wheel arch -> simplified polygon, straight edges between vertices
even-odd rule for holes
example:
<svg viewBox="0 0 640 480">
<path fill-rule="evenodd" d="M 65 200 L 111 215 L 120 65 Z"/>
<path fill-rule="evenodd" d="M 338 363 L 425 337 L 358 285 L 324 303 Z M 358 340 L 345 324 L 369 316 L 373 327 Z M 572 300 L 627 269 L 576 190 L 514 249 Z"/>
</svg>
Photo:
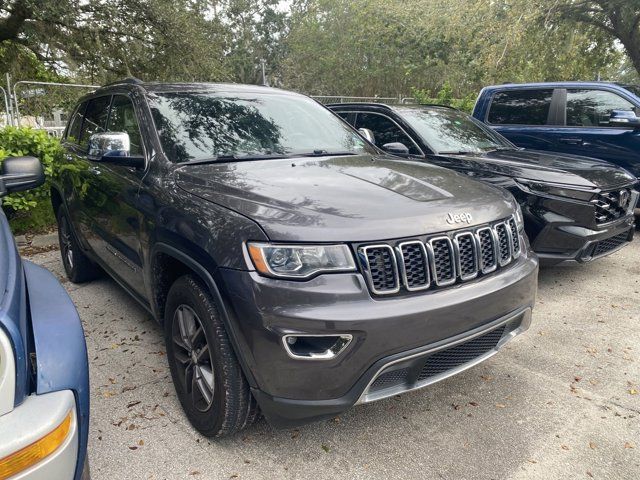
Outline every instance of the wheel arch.
<svg viewBox="0 0 640 480">
<path fill-rule="evenodd" d="M 163 242 L 159 242 L 154 245 L 151 253 L 152 271 L 151 287 L 152 293 L 151 307 L 156 318 L 163 324 L 165 311 L 166 296 L 173 282 L 182 276 L 188 274 L 193 274 L 202 281 L 207 289 L 211 294 L 228 334 L 237 359 L 249 384 L 253 387 L 257 384 L 242 352 L 248 352 L 247 348 L 242 348 L 243 340 L 231 317 L 227 304 L 224 300 L 223 295 L 212 273 L 200 262 L 178 248 Z"/>
</svg>

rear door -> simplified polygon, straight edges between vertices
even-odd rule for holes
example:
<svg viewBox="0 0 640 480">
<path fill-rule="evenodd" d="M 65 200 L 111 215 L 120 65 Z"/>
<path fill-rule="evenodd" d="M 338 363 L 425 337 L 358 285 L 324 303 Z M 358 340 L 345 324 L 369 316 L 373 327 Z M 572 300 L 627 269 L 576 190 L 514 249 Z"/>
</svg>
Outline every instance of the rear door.
<svg viewBox="0 0 640 480">
<path fill-rule="evenodd" d="M 521 147 L 539 150 L 554 150 L 554 141 L 549 139 L 550 127 L 554 122 L 556 106 L 552 110 L 552 103 L 556 105 L 553 88 L 524 88 L 522 89 L 510 89 L 496 92 L 492 98 L 486 118 L 482 120 L 515 144 Z"/>
</svg>

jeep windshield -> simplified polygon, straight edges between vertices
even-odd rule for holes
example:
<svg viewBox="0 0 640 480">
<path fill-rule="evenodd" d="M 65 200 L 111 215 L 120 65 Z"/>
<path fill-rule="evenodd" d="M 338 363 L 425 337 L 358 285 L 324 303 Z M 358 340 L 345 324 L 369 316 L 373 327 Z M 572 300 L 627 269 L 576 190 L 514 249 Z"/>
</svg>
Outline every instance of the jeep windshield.
<svg viewBox="0 0 640 480">
<path fill-rule="evenodd" d="M 421 107 L 423 108 L 404 108 L 400 110 L 403 117 L 409 124 L 424 140 L 433 151 L 437 154 L 485 153 L 490 151 L 511 149 L 515 148 L 510 142 L 488 129 L 482 126 L 468 115 L 455 109 Z"/>
<path fill-rule="evenodd" d="M 376 154 L 376 150 L 332 113 L 307 97 L 292 94 L 196 91 L 155 93 L 150 106 L 164 152 L 170 161 L 177 163 L 228 162 L 247 160 L 263 160 L 301 156 Z"/>
</svg>

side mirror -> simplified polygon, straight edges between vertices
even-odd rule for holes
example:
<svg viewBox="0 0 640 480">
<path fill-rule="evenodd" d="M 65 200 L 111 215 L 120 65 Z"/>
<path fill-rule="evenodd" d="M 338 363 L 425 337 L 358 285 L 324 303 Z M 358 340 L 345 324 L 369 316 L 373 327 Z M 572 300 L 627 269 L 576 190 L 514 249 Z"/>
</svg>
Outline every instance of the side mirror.
<svg viewBox="0 0 640 480">
<path fill-rule="evenodd" d="M 375 136 L 372 130 L 371 130 L 367 128 L 359 128 L 358 131 L 366 140 L 375 145 Z"/>
<path fill-rule="evenodd" d="M 405 156 L 409 155 L 409 148 L 401 142 L 393 142 L 382 145 L 382 149 L 385 151 L 392 154 L 401 156 Z"/>
<path fill-rule="evenodd" d="M 130 139 L 128 134 L 124 132 L 104 132 L 91 135 L 89 139 L 88 158 L 92 161 L 115 164 L 135 168 L 144 168 L 145 164 L 145 160 L 143 156 L 130 156 Z"/>
<path fill-rule="evenodd" d="M 0 197 L 11 193 L 33 189 L 43 184 L 45 180 L 44 172 L 39 159 L 32 157 L 9 157 L 4 160 L 0 166 Z"/>
<path fill-rule="evenodd" d="M 640 117 L 638 117 L 634 111 L 628 110 L 614 110 L 611 114 L 609 121 L 609 127 L 628 128 L 633 129 L 640 128 Z"/>
</svg>

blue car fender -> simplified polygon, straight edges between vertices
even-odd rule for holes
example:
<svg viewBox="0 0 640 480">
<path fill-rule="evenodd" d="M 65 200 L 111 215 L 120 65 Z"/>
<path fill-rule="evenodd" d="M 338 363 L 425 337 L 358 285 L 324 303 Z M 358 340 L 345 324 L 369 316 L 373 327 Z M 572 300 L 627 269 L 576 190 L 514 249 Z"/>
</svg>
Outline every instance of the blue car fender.
<svg viewBox="0 0 640 480">
<path fill-rule="evenodd" d="M 76 398 L 77 415 L 80 435 L 76 478 L 80 478 L 85 461 L 87 446 L 89 419 L 89 377 L 86 345 L 82 325 L 75 306 L 64 289 L 53 275 L 45 269 L 27 261 L 23 261 L 36 357 L 36 394 L 43 394 L 63 390 L 72 390 Z"/>
</svg>

